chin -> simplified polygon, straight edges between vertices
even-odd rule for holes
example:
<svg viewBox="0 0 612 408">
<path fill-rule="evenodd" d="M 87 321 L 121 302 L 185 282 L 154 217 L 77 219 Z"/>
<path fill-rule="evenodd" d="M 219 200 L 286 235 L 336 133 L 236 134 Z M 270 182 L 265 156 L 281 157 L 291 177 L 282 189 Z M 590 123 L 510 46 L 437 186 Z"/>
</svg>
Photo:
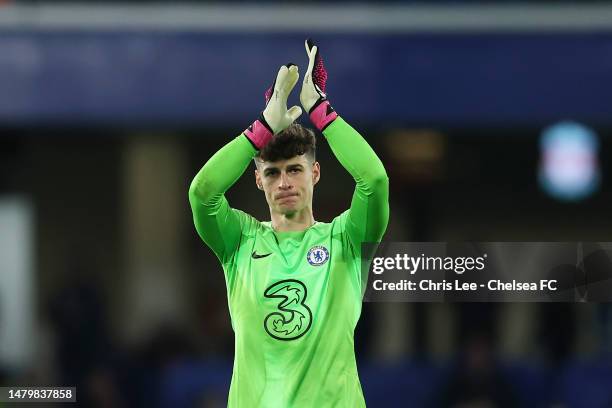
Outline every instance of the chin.
<svg viewBox="0 0 612 408">
<path fill-rule="evenodd" d="M 297 212 L 298 210 L 293 206 L 281 206 L 280 208 L 280 212 L 285 215 L 291 215 Z"/>
<path fill-rule="evenodd" d="M 296 205 L 294 204 L 291 204 L 287 205 L 280 205 L 279 208 L 279 212 L 284 215 L 292 215 L 298 212 L 298 209 Z"/>
</svg>

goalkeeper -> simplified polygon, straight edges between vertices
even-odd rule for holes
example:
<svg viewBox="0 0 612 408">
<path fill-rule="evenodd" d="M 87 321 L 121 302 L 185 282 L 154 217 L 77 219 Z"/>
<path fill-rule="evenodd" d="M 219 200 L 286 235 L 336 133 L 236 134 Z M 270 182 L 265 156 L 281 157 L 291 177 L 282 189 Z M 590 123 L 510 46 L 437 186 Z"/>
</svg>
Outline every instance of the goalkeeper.
<svg viewBox="0 0 612 408">
<path fill-rule="evenodd" d="M 388 178 L 382 163 L 361 135 L 336 114 L 325 94 L 327 74 L 317 47 L 308 39 L 306 45 L 309 61 L 299 98 L 315 127 L 323 133 L 336 157 L 355 180 L 356 186 L 350 208 L 328 223 L 314 221 L 312 200 L 313 190 L 320 177 L 320 165 L 315 159 L 315 137 L 313 131 L 293 122 L 301 115 L 301 109 L 297 105 L 287 110 L 287 98 L 299 78 L 297 65 L 281 66 L 273 86 L 266 93 L 266 106 L 261 116 L 242 134 L 227 144 L 209 159 L 191 183 L 189 195 L 195 226 L 201 238 L 216 254 L 223 266 L 226 281 L 229 307 L 235 338 L 235 357 L 228 403 L 230 407 L 357 407 L 365 405 L 357 370 L 354 351 L 354 330 L 360 315 L 362 298 L 367 279 L 367 271 L 360 271 L 361 243 L 380 241 L 388 222 Z M 224 194 L 245 171 L 253 158 L 256 164 L 255 179 L 257 187 L 264 192 L 272 221 L 262 222 L 239 210 L 230 207 Z"/>
</svg>

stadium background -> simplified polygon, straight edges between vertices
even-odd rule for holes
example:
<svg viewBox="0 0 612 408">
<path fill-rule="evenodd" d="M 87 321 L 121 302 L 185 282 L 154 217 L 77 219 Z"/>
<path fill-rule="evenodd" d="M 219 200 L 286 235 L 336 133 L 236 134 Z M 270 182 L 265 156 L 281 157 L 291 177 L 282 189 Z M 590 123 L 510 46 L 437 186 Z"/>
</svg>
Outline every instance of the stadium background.
<svg viewBox="0 0 612 408">
<path fill-rule="evenodd" d="M 233 341 L 221 269 L 215 257 L 200 241 L 192 225 L 186 190 L 194 174 L 217 149 L 241 132 L 262 110 L 263 95 L 279 65 L 291 61 L 306 68 L 303 38 L 311 35 L 320 45 L 330 75 L 328 91 L 337 111 L 360 130 L 383 160 L 391 179 L 391 218 L 386 241 L 611 241 L 610 143 L 612 122 L 612 7 L 609 3 L 535 2 L 391 2 L 385 3 L 309 2 L 151 3 L 14 1 L 0 6 L 0 383 L 4 385 L 76 384 L 81 406 L 118 407 L 223 407 L 231 374 Z M 370 407 L 423 406 L 609 406 L 612 402 L 612 324 L 608 304 L 365 304 L 355 340 L 364 395 Z M 561 201 L 545 193 L 538 182 L 541 133 L 551 125 L 565 119 L 580 122 L 598 134 L 599 189 L 583 200 Z M 348 206 L 354 184 L 319 137 L 322 179 L 315 192 L 315 218 L 328 221 Z M 264 219 L 268 216 L 264 198 L 256 189 L 249 171 L 228 194 L 231 204 Z"/>
</svg>

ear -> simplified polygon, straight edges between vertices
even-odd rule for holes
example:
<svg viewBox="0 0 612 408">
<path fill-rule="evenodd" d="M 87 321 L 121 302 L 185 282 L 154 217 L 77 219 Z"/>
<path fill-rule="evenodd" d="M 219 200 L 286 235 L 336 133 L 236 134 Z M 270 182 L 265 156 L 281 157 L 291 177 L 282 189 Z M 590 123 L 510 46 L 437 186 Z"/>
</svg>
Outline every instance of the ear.
<svg viewBox="0 0 612 408">
<path fill-rule="evenodd" d="M 256 168 L 255 170 L 255 177 L 256 185 L 259 190 L 263 190 L 263 187 L 259 171 Z"/>
<path fill-rule="evenodd" d="M 316 185 L 318 182 L 320 178 L 320 166 L 319 162 L 315 161 L 313 165 L 312 171 L 313 179 L 313 185 Z"/>
</svg>

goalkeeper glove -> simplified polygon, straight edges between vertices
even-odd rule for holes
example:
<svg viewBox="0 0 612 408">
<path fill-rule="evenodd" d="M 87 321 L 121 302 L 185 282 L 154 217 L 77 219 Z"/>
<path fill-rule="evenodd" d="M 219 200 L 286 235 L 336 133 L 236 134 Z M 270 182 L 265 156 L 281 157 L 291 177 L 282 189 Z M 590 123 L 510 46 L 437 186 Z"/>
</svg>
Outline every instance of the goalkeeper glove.
<svg viewBox="0 0 612 408">
<path fill-rule="evenodd" d="M 273 84 L 265 93 L 266 107 L 258 119 L 254 121 L 252 125 L 244 131 L 245 136 L 249 139 L 256 149 L 261 150 L 272 138 L 274 134 L 277 134 L 287 128 L 300 116 L 302 112 L 301 108 L 297 106 L 287 109 L 287 98 L 297 82 L 299 77 L 298 68 L 296 65 L 290 63 L 281 67 Z"/>
<path fill-rule="evenodd" d="M 302 89 L 300 95 L 300 100 L 304 108 L 308 113 L 313 124 L 322 132 L 333 120 L 335 120 L 338 116 L 329 102 L 325 93 L 326 82 L 328 76 L 317 46 L 315 46 L 311 39 L 307 39 L 305 43 L 306 51 L 309 58 L 309 65 L 303 81 Z"/>
</svg>

